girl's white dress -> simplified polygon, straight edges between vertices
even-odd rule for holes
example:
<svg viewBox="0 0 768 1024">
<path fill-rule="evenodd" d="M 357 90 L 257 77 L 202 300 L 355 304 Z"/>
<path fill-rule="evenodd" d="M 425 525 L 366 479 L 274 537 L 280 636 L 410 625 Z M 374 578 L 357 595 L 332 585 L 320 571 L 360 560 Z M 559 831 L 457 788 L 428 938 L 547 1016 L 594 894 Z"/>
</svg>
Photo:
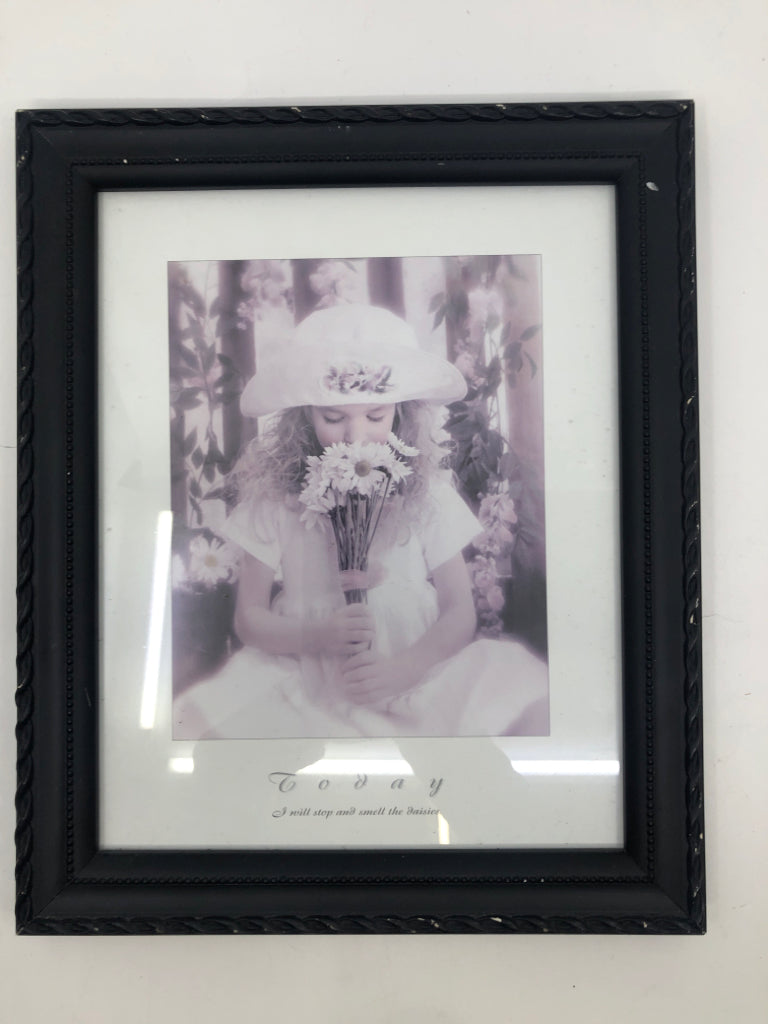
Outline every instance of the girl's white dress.
<svg viewBox="0 0 768 1024">
<path fill-rule="evenodd" d="M 175 703 L 173 736 L 177 739 L 240 738 L 548 735 L 548 677 L 546 664 L 520 644 L 505 640 L 479 640 L 432 668 L 417 687 L 397 697 L 372 705 L 355 704 L 346 699 L 337 657 L 268 655 L 253 647 L 244 647 L 214 676 L 183 693 Z M 462 550 L 483 529 L 448 481 L 438 480 L 428 490 L 418 522 L 396 528 L 395 509 L 381 521 L 369 558 L 382 564 L 386 578 L 368 592 L 368 604 L 376 620 L 375 649 L 384 656 L 395 654 L 415 643 L 438 618 L 437 594 L 430 580 L 431 572 Z M 290 617 L 322 619 L 346 604 L 339 580 L 335 545 L 329 525 L 308 527 L 299 519 L 303 508 L 297 503 L 259 502 L 239 504 L 227 521 L 226 536 L 281 576 L 282 589 L 271 610 Z"/>
</svg>

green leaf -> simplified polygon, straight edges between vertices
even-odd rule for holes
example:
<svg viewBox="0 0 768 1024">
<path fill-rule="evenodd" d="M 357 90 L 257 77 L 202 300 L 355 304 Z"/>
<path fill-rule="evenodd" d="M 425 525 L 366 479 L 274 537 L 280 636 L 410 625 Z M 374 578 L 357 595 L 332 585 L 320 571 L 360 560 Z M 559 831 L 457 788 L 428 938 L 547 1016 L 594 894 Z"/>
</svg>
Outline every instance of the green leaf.
<svg viewBox="0 0 768 1024">
<path fill-rule="evenodd" d="M 189 367 L 180 363 L 177 368 L 175 376 L 179 386 L 179 394 L 183 389 L 188 389 L 193 387 L 198 388 L 202 387 L 200 367 Z"/>
<path fill-rule="evenodd" d="M 208 349 L 208 345 L 205 339 L 204 332 L 201 325 L 193 337 L 196 350 L 203 356 Z"/>
<path fill-rule="evenodd" d="M 432 296 L 428 308 L 428 312 L 433 313 L 437 311 L 440 307 L 445 305 L 445 292 L 439 292 Z"/>
<path fill-rule="evenodd" d="M 504 350 L 504 357 L 507 372 L 511 374 L 516 374 L 522 369 L 523 363 L 521 354 L 522 344 L 520 341 L 508 344 Z"/>
<path fill-rule="evenodd" d="M 446 308 L 446 316 L 449 322 L 454 325 L 458 325 L 465 319 L 469 312 L 469 301 L 466 292 L 460 290 L 452 295 L 448 301 Z"/>
<path fill-rule="evenodd" d="M 487 380 L 483 390 L 485 398 L 496 392 L 501 380 L 501 364 L 498 356 L 494 356 L 486 369 L 486 376 Z"/>
<path fill-rule="evenodd" d="M 471 418 L 467 418 L 454 424 L 450 428 L 450 432 L 457 440 L 466 440 L 473 439 L 478 432 L 478 426 L 475 420 Z"/>
<path fill-rule="evenodd" d="M 207 375 L 214 363 L 216 358 L 216 353 L 215 346 L 211 345 L 206 347 L 206 349 L 202 355 L 202 362 L 204 371 Z"/>
<path fill-rule="evenodd" d="M 442 306 L 435 314 L 433 321 L 433 331 L 442 323 L 445 318 L 446 314 L 446 306 Z"/>
<path fill-rule="evenodd" d="M 200 485 L 198 481 L 192 478 L 189 485 L 189 492 L 190 496 L 194 498 L 198 498 L 201 496 L 202 490 Z"/>
<path fill-rule="evenodd" d="M 531 368 L 531 377 L 535 376 L 538 368 L 537 365 L 528 352 L 525 352 L 524 355 L 528 360 L 530 364 Z"/>
<path fill-rule="evenodd" d="M 219 448 L 216 440 L 212 438 L 205 459 L 206 464 L 216 464 L 224 462 L 224 457 Z"/>
<path fill-rule="evenodd" d="M 445 421 L 444 429 L 450 432 L 457 425 L 465 421 L 469 418 L 470 412 L 469 408 L 465 407 L 458 410 Z"/>
<path fill-rule="evenodd" d="M 451 418 L 462 415 L 468 415 L 469 407 L 466 401 L 460 400 L 453 403 L 448 407 Z"/>
<path fill-rule="evenodd" d="M 508 257 L 506 261 L 507 267 L 511 275 L 521 280 L 527 280 L 527 278 L 518 267 L 516 263 L 512 257 Z"/>
<path fill-rule="evenodd" d="M 213 384 L 213 388 L 218 388 L 231 381 L 238 378 L 238 374 L 232 370 L 224 370 Z"/>
<path fill-rule="evenodd" d="M 199 369 L 199 363 L 197 355 L 182 345 L 177 350 L 181 358 L 188 366 L 196 371 Z"/>
<path fill-rule="evenodd" d="M 201 294 L 187 281 L 185 285 L 181 287 L 180 292 L 182 301 L 199 317 L 203 316 L 205 312 L 205 304 Z"/>
<path fill-rule="evenodd" d="M 197 428 L 194 428 L 187 436 L 184 440 L 182 451 L 185 457 L 189 456 L 192 452 L 197 442 Z"/>
<path fill-rule="evenodd" d="M 503 451 L 503 440 L 500 434 L 496 431 L 489 431 L 488 435 L 487 448 L 489 454 L 492 460 L 494 470 L 495 470 L 502 455 Z"/>
<path fill-rule="evenodd" d="M 209 490 L 203 495 L 203 500 L 213 500 L 215 499 L 226 500 L 229 495 L 229 488 L 220 486 Z"/>
<path fill-rule="evenodd" d="M 525 329 L 520 336 L 520 341 L 523 342 L 529 340 L 539 333 L 541 329 L 541 325 L 532 325 Z"/>
<path fill-rule="evenodd" d="M 174 403 L 178 409 L 189 410 L 201 405 L 201 388 L 195 387 L 193 388 L 184 389 Z"/>
<path fill-rule="evenodd" d="M 209 312 L 209 316 L 212 318 L 217 317 L 220 313 L 220 297 L 216 296 L 213 300 L 210 306 Z"/>
</svg>

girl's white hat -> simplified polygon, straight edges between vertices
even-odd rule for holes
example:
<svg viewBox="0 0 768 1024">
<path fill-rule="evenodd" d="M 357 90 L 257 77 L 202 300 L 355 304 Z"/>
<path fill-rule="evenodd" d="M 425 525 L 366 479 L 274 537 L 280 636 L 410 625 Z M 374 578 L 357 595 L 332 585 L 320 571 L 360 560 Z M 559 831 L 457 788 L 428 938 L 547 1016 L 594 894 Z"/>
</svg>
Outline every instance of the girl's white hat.
<svg viewBox="0 0 768 1024">
<path fill-rule="evenodd" d="M 420 348 L 414 331 L 405 321 L 382 307 L 343 304 L 313 312 L 298 325 L 292 338 L 270 348 L 260 357 L 256 375 L 248 383 L 241 396 L 241 410 L 245 416 L 256 417 L 298 406 L 339 406 L 353 404 L 392 404 L 417 399 L 442 404 L 458 400 L 466 395 L 467 383 L 457 368 L 441 357 Z"/>
</svg>

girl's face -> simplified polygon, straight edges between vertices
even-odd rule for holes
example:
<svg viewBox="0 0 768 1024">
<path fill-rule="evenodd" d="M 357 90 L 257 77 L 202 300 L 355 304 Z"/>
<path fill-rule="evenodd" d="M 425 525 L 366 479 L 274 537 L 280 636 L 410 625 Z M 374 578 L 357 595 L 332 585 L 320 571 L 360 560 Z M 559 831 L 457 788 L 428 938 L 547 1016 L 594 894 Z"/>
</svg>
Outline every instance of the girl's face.
<svg viewBox="0 0 768 1024">
<path fill-rule="evenodd" d="M 334 443 L 371 442 L 384 443 L 392 430 L 396 409 L 394 404 L 371 405 L 366 403 L 333 407 L 310 407 L 310 418 L 320 445 L 325 447 Z"/>
</svg>

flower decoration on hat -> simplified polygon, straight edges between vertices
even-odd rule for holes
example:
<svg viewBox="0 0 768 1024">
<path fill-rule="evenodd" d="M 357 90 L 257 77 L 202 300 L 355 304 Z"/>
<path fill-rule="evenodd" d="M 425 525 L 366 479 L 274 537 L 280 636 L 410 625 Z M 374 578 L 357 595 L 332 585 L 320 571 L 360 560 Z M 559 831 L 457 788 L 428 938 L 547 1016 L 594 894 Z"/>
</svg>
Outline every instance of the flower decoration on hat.
<svg viewBox="0 0 768 1024">
<path fill-rule="evenodd" d="M 331 366 L 328 373 L 323 378 L 323 386 L 330 391 L 345 395 L 357 393 L 362 394 L 385 394 L 392 389 L 393 385 L 390 380 L 392 372 L 391 366 L 383 365 L 377 369 L 354 362 L 341 367 Z"/>
<path fill-rule="evenodd" d="M 415 400 L 441 404 L 456 401 L 467 393 L 467 383 L 460 373 L 448 360 L 421 346 L 411 324 L 387 309 L 363 304 L 341 304 L 315 310 L 303 319 L 284 343 L 265 346 L 259 355 L 257 372 L 243 391 L 240 408 L 245 416 L 258 417 L 293 407 L 385 402 L 394 404 Z"/>
</svg>

